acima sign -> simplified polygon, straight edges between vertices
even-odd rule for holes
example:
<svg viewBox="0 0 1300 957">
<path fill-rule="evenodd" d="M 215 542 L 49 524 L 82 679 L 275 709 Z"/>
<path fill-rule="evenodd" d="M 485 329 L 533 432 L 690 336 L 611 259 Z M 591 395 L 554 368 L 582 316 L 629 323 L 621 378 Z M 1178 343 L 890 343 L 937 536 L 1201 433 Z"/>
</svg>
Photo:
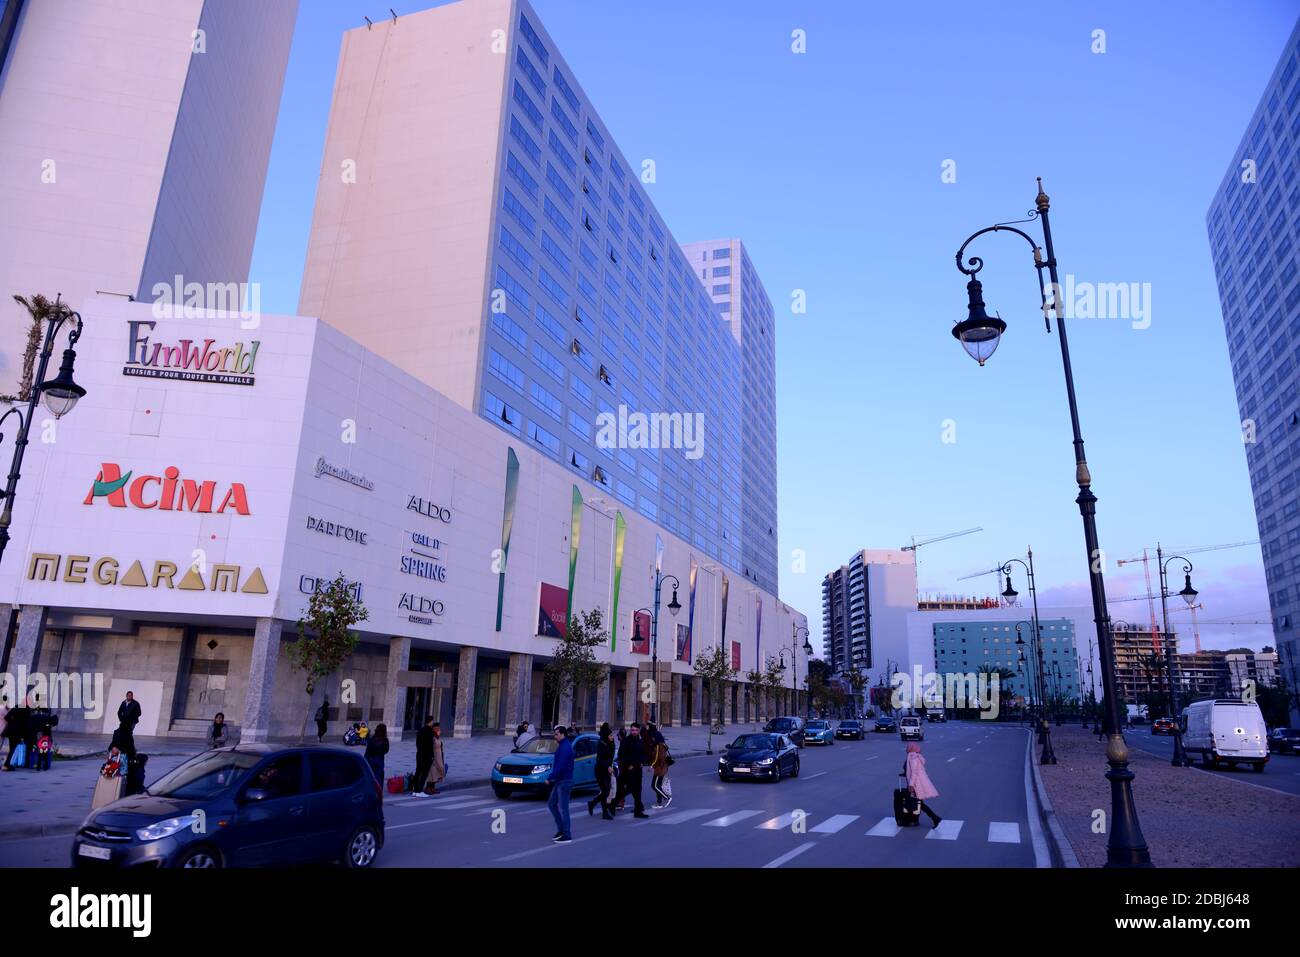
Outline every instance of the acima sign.
<svg viewBox="0 0 1300 957">
<path fill-rule="evenodd" d="M 250 515 L 247 491 L 243 483 L 237 482 L 219 485 L 213 480 L 182 479 L 180 471 L 176 466 L 168 466 L 161 475 L 143 474 L 127 471 L 124 475 L 118 463 L 106 462 L 102 466 L 83 503 L 90 506 L 102 497 L 111 507 L 122 508 L 159 509 L 165 511 L 185 511 L 222 514 L 229 510 L 241 515 Z M 222 495 L 217 505 L 219 491 Z"/>
</svg>

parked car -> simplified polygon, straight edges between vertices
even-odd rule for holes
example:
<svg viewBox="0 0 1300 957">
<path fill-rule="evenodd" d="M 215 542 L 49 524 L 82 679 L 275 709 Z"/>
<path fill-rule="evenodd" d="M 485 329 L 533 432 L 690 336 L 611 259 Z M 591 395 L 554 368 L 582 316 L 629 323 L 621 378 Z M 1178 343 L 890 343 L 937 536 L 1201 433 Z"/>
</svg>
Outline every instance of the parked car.
<svg viewBox="0 0 1300 957">
<path fill-rule="evenodd" d="M 1270 752 L 1282 754 L 1293 754 L 1300 753 L 1300 729 L 1284 728 L 1273 729 L 1269 736 L 1268 743 Z"/>
<path fill-rule="evenodd" d="M 910 739 L 920 741 L 924 739 L 924 731 L 920 717 L 909 715 L 901 718 L 899 722 L 899 731 L 901 739 L 905 741 Z"/>
<path fill-rule="evenodd" d="M 894 733 L 898 730 L 897 723 L 891 716 L 881 716 L 874 722 L 874 733 Z"/>
<path fill-rule="evenodd" d="M 764 727 L 763 731 L 770 734 L 777 734 L 786 736 L 798 747 L 803 747 L 805 742 L 805 719 L 795 716 L 773 718 Z"/>
<path fill-rule="evenodd" d="M 791 777 L 797 777 L 800 769 L 800 760 L 797 747 L 789 737 L 783 734 L 763 733 L 741 734 L 726 747 L 719 759 L 718 772 L 720 780 L 726 782 L 741 778 L 763 778 L 778 781 L 787 774 Z"/>
<path fill-rule="evenodd" d="M 1170 718 L 1157 718 L 1152 722 L 1151 729 L 1151 734 L 1173 735 L 1175 732 L 1175 724 Z"/>
<path fill-rule="evenodd" d="M 286 747 L 267 744 L 246 744 L 203 752 L 180 765 L 141 793 L 121 799 L 90 813 L 72 840 L 71 855 L 73 866 L 207 868 L 286 865 L 341 860 L 347 867 L 371 867 L 385 840 L 381 785 L 360 753 L 336 746 Z"/>
<path fill-rule="evenodd" d="M 492 789 L 498 798 L 507 799 L 516 792 L 544 796 L 549 794 L 551 786 L 547 779 L 551 771 L 558 743 L 553 737 L 544 736 L 530 739 L 521 747 L 495 761 L 491 776 Z M 573 739 L 574 759 L 573 787 L 575 791 L 595 787 L 595 758 L 598 735 L 584 732 Z"/>
<path fill-rule="evenodd" d="M 832 745 L 834 741 L 834 730 L 828 720 L 815 719 L 807 723 L 804 730 L 804 744 Z"/>
<path fill-rule="evenodd" d="M 835 737 L 848 739 L 863 740 L 865 736 L 865 732 L 861 720 L 853 719 L 839 721 L 834 733 Z"/>
<path fill-rule="evenodd" d="M 1257 703 L 1231 699 L 1209 699 L 1192 703 L 1184 710 L 1185 728 L 1182 737 L 1184 748 L 1189 755 L 1200 754 L 1204 767 L 1213 767 L 1224 761 L 1230 768 L 1240 764 L 1249 764 L 1256 772 L 1262 772 L 1269 758 L 1269 744 L 1264 719 Z"/>
<path fill-rule="evenodd" d="M 947 717 L 946 710 L 942 708 L 931 708 L 926 711 L 926 717 L 929 722 L 947 722 Z"/>
</svg>

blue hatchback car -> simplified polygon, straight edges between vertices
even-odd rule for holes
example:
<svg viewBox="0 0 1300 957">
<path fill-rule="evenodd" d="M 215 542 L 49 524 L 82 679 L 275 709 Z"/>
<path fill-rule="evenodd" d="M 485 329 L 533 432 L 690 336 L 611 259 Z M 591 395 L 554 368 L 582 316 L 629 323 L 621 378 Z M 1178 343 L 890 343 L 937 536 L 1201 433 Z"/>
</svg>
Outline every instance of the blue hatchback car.
<svg viewBox="0 0 1300 957">
<path fill-rule="evenodd" d="M 290 748 L 265 744 L 247 744 L 208 751 L 189 759 L 140 793 L 114 802 L 90 813 L 73 839 L 71 855 L 73 866 L 218 868 L 225 866 L 276 866 L 341 860 L 347 867 L 371 867 L 384 841 L 381 785 L 361 754 L 337 746 Z"/>
<path fill-rule="evenodd" d="M 550 786 L 547 780 L 551 771 L 558 743 L 551 736 L 541 736 L 528 741 L 524 746 L 505 755 L 495 762 L 491 776 L 492 789 L 498 798 L 506 799 L 516 792 L 543 795 L 549 794 Z M 598 735 L 584 732 L 573 739 L 574 759 L 573 790 L 596 788 L 594 768 Z"/>
</svg>

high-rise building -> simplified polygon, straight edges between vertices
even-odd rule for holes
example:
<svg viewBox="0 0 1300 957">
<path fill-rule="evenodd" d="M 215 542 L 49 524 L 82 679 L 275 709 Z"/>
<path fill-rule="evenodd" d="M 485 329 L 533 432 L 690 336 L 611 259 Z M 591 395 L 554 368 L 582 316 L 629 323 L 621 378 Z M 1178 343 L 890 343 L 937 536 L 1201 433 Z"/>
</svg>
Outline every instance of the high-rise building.
<svg viewBox="0 0 1300 957">
<path fill-rule="evenodd" d="M 777 530 L 774 307 L 741 240 L 729 239 L 686 244 L 681 247 L 741 348 L 742 410 L 743 441 L 741 451 L 743 507 L 742 512 L 742 562 L 747 574 L 761 586 L 775 593 L 777 586 Z"/>
<path fill-rule="evenodd" d="M 1300 682 L 1300 425 L 1300 273 L 1296 267 L 1300 232 L 1300 31 L 1300 23 L 1292 33 L 1207 213 L 1207 226 L 1216 273 L 1252 485 L 1272 618 L 1282 672 L 1291 688 Z"/>
<path fill-rule="evenodd" d="M 28 315 L 10 296 L 59 293 L 74 308 L 99 291 L 150 299 L 155 282 L 246 284 L 266 171 L 297 10 L 297 0 L 5 0 L 0 6 L 0 250 L 0 391 L 8 392 L 20 376 Z"/>
<path fill-rule="evenodd" d="M 755 502 L 748 503 L 742 452 L 747 432 L 746 351 L 674 239 L 641 180 L 641 163 L 629 163 L 535 12 L 524 0 L 464 0 L 347 32 L 343 40 L 300 301 L 300 312 L 318 316 L 433 388 L 527 443 L 690 544 L 699 555 L 769 591 L 775 591 L 775 482 L 756 482 Z M 770 375 L 770 352 L 761 365 L 755 352 L 752 383 Z M 761 335 L 770 339 L 770 317 L 754 319 Z M 750 268 L 754 303 L 765 299 Z"/>
<path fill-rule="evenodd" d="M 941 676 L 978 673 L 983 669 L 998 673 L 1000 685 L 1016 698 L 1035 700 L 1039 692 L 1038 652 L 1033 645 L 1033 624 L 1011 617 L 1000 619 L 990 614 L 978 620 L 936 621 L 933 625 L 935 673 Z M 1080 701 L 1087 692 L 1080 674 L 1081 663 L 1075 641 L 1075 620 L 1065 617 L 1045 618 L 1039 620 L 1042 657 L 1042 692 L 1054 707 Z"/>
<path fill-rule="evenodd" d="M 823 580 L 823 656 L 835 674 L 849 671 L 870 672 L 878 666 L 884 667 L 911 661 L 906 652 L 908 614 L 916 610 L 916 569 L 913 553 L 896 550 L 862 550 L 854 555 L 849 563 L 827 574 Z"/>
</svg>

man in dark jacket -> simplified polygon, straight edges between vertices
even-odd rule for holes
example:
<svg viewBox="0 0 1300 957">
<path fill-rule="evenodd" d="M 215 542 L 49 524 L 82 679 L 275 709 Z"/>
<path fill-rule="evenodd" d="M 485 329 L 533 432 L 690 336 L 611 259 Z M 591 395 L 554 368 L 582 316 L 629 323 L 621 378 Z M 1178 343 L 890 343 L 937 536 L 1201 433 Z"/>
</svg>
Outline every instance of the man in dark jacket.
<svg viewBox="0 0 1300 957">
<path fill-rule="evenodd" d="M 416 733 L 416 766 L 412 789 L 413 797 L 425 797 L 424 790 L 429 772 L 433 763 L 434 736 L 432 728 L 434 718 L 430 715 L 425 718 L 424 725 Z"/>
<path fill-rule="evenodd" d="M 3 768 L 7 771 L 13 770 L 12 761 L 14 750 L 18 744 L 24 741 L 27 733 L 30 711 L 26 706 L 20 704 L 9 708 L 5 716 L 5 723 L 3 734 L 9 745 L 9 750 L 6 756 Z"/>
<path fill-rule="evenodd" d="M 317 710 L 315 717 L 318 735 L 318 743 L 322 743 L 327 730 L 327 726 L 329 710 L 329 702 L 327 697 L 323 701 L 323 703 Z"/>
<path fill-rule="evenodd" d="M 118 710 L 119 728 L 114 733 L 110 747 L 115 746 L 130 758 L 137 754 L 134 739 L 134 728 L 141 719 L 142 711 L 140 704 L 134 700 L 133 691 L 128 691 Z"/>
<path fill-rule="evenodd" d="M 606 721 L 600 726 L 594 768 L 595 776 L 598 787 L 598 795 L 588 802 L 589 816 L 594 815 L 594 808 L 598 802 L 602 810 L 602 819 L 611 821 L 614 817 L 612 808 L 611 793 L 613 764 L 615 756 L 615 748 L 612 729 Z"/>
<path fill-rule="evenodd" d="M 617 792 L 614 801 L 615 805 L 628 793 L 634 798 L 634 818 L 647 818 L 641 796 L 642 782 L 642 767 L 645 758 L 640 736 L 640 725 L 634 722 L 618 750 L 618 759 L 619 767 Z"/>
<path fill-rule="evenodd" d="M 558 744 L 548 781 L 551 785 L 551 790 L 548 800 L 548 806 L 556 822 L 557 830 L 554 842 L 560 844 L 572 843 L 571 826 L 569 807 L 573 781 L 574 761 L 573 747 L 567 736 L 566 728 L 559 724 L 553 731 Z"/>
</svg>

